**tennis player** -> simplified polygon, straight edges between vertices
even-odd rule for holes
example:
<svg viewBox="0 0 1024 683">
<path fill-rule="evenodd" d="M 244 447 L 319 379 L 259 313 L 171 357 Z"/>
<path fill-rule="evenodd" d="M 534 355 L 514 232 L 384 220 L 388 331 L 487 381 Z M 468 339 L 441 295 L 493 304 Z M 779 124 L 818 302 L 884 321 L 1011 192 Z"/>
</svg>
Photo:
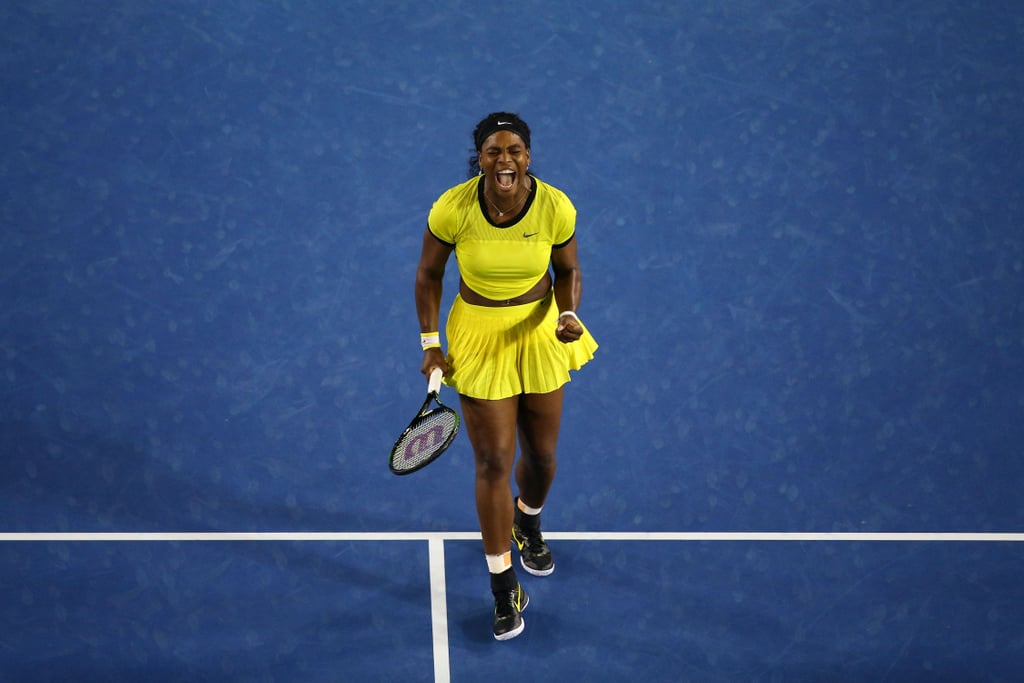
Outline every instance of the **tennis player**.
<svg viewBox="0 0 1024 683">
<path fill-rule="evenodd" d="M 423 352 L 422 371 L 427 375 L 435 366 L 443 369 L 445 383 L 459 393 L 463 419 L 475 458 L 475 500 L 495 605 L 493 633 L 497 640 L 512 639 L 524 630 L 522 612 L 530 601 L 512 566 L 510 537 L 518 548 L 522 568 L 539 577 L 552 573 L 555 562 L 540 530 L 540 515 L 556 472 L 556 454 L 565 385 L 570 374 L 591 359 L 598 346 L 577 315 L 581 293 L 574 206 L 564 193 L 529 173 L 531 130 L 517 114 L 497 112 L 481 120 L 473 132 L 475 154 L 470 160 L 470 179 L 445 191 L 430 210 L 416 276 L 415 295 Z M 443 353 L 439 329 L 439 312 L 445 266 L 454 250 L 460 274 L 459 290 L 446 321 L 447 356 Z M 513 469 L 519 496 L 513 497 L 511 484 Z"/>
</svg>

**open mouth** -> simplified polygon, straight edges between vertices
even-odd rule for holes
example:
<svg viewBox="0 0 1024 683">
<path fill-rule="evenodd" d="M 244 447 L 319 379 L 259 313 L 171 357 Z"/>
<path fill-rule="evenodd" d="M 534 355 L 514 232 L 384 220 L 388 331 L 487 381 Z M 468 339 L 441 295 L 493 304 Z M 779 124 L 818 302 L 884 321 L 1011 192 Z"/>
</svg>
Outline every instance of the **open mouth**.
<svg viewBox="0 0 1024 683">
<path fill-rule="evenodd" d="M 498 186 L 503 189 L 510 189 L 514 184 L 516 176 L 516 172 L 509 170 L 504 170 L 496 173 L 495 175 Z"/>
</svg>

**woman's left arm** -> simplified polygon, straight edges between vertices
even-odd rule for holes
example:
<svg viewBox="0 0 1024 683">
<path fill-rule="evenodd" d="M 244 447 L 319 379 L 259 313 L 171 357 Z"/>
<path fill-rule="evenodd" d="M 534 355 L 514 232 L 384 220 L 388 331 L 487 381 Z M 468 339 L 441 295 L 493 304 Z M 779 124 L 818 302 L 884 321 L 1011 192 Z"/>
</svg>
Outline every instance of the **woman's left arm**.
<svg viewBox="0 0 1024 683">
<path fill-rule="evenodd" d="M 551 258 L 554 274 L 554 294 L 559 313 L 556 337 L 564 343 L 576 341 L 583 335 L 583 329 L 576 315 L 582 291 L 582 278 L 578 258 L 577 243 L 575 237 L 562 247 L 553 249 Z"/>
</svg>

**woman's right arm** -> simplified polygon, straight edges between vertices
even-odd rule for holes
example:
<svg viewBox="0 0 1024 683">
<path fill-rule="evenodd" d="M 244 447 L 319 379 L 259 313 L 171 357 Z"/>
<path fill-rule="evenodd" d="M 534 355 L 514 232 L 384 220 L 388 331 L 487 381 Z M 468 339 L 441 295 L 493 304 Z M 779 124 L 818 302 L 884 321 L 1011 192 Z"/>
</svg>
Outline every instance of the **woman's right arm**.
<svg viewBox="0 0 1024 683">
<path fill-rule="evenodd" d="M 441 242 L 427 228 L 424 232 L 420 259 L 417 269 L 415 283 L 415 301 L 421 332 L 425 334 L 439 332 L 439 314 L 442 296 L 443 280 L 448 259 L 453 250 L 452 246 Z M 442 349 L 437 347 L 424 350 L 421 370 L 426 376 L 435 367 L 440 367 L 445 374 L 449 370 Z"/>
</svg>

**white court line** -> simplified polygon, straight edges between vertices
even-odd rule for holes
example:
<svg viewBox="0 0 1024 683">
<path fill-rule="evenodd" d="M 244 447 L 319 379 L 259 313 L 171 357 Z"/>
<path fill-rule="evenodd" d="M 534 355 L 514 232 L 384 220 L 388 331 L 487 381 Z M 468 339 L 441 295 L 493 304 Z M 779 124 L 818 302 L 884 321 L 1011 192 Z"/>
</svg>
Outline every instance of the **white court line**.
<svg viewBox="0 0 1024 683">
<path fill-rule="evenodd" d="M 432 538 L 428 541 L 429 553 L 431 601 L 433 643 L 434 677 L 435 683 L 450 683 L 450 674 L 447 607 L 446 602 L 446 582 L 444 552 L 444 540 Z"/>
<path fill-rule="evenodd" d="M 480 540 L 480 532 L 150 532 L 38 532 L 18 533 L 0 532 L 0 542 L 298 542 L 427 541 L 429 558 L 434 677 L 435 683 L 450 683 L 450 669 L 444 549 L 444 541 L 467 540 Z M 916 532 L 895 533 L 873 532 L 545 532 L 545 537 L 551 540 L 586 541 L 644 541 L 697 542 L 713 541 L 744 542 L 1024 542 L 1024 533 Z"/>
<path fill-rule="evenodd" d="M 227 542 L 246 541 L 285 542 L 410 541 L 440 541 L 481 540 L 478 532 L 0 532 L 0 542 Z M 545 537 L 550 540 L 591 541 L 663 541 L 808 542 L 1024 542 L 1024 533 L 1004 532 L 989 533 L 961 532 L 569 532 L 545 531 Z"/>
</svg>

